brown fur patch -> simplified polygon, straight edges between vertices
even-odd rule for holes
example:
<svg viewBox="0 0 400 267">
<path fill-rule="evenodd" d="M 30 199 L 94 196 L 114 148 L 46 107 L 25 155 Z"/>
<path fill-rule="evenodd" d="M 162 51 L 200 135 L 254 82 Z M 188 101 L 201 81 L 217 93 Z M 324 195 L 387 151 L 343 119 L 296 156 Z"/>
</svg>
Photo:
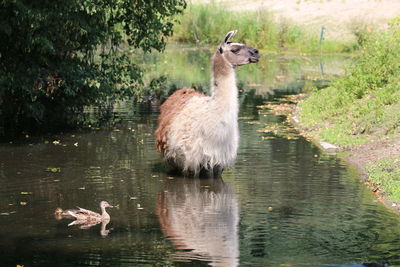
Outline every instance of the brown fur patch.
<svg viewBox="0 0 400 267">
<path fill-rule="evenodd" d="M 194 96 L 206 96 L 205 94 L 198 92 L 194 89 L 190 88 L 182 88 L 173 93 L 160 107 L 160 114 L 158 118 L 158 127 L 155 132 L 157 145 L 157 151 L 164 153 L 167 147 L 168 131 L 173 118 L 182 110 L 188 101 L 190 99 Z"/>
</svg>

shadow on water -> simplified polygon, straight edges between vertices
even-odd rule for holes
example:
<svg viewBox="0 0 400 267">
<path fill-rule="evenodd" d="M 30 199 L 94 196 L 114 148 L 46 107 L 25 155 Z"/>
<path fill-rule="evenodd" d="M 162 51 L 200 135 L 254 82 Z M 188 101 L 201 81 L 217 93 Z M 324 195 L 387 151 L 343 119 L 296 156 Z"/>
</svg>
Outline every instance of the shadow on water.
<svg viewBox="0 0 400 267">
<path fill-rule="evenodd" d="M 304 89 L 306 83 L 314 84 L 328 78 L 326 74 L 341 65 L 334 60 L 325 62 L 323 75 L 318 61 L 285 56 L 275 56 L 262 61 L 259 69 L 244 67 L 237 77 L 242 89 L 240 96 L 241 110 L 239 124 L 241 136 L 240 147 L 236 164 L 222 174 L 223 180 L 199 180 L 170 176 L 155 148 L 154 132 L 156 125 L 157 103 L 137 105 L 130 101 L 113 106 L 113 121 L 104 128 L 91 127 L 91 130 L 25 140 L 0 146 L 0 265 L 13 266 L 234 266 L 370 266 L 400 265 L 400 219 L 379 204 L 346 165 L 334 156 L 321 153 L 318 148 L 298 136 L 279 134 L 267 134 L 260 130 L 271 124 L 283 124 L 284 118 L 268 112 L 260 112 L 256 107 L 272 97 L 266 92 L 274 90 L 275 96 L 285 93 L 292 94 Z M 105 200 L 117 208 L 109 210 L 111 221 L 106 225 L 97 224 L 85 229 L 68 225 L 72 219 L 55 220 L 53 213 L 56 207 L 69 208 L 79 206 L 98 211 L 98 202 Z M 168 74 L 168 68 L 162 62 L 170 60 L 192 61 L 194 70 L 198 66 L 208 73 L 206 60 L 197 61 L 198 56 L 193 49 L 186 54 L 162 61 L 147 57 L 142 60 L 156 62 L 148 68 L 159 68 L 156 72 Z M 188 72 L 176 72 L 168 78 L 188 87 L 185 76 Z M 205 74 L 198 79 L 206 86 L 209 77 Z M 211 52 L 204 50 L 204 58 Z"/>
</svg>

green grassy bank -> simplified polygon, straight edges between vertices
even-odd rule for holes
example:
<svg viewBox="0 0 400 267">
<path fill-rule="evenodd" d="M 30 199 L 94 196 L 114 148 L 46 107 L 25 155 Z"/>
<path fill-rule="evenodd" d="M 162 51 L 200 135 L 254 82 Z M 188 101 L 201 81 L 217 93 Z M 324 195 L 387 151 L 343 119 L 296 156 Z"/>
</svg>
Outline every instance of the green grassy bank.
<svg viewBox="0 0 400 267">
<path fill-rule="evenodd" d="M 354 65 L 349 68 L 344 76 L 332 83 L 330 87 L 312 93 L 300 106 L 300 121 L 314 137 L 336 144 L 345 149 L 353 149 L 364 144 L 370 144 L 379 140 L 399 140 L 400 134 L 400 17 L 391 21 L 389 32 L 378 34 L 367 41 L 360 56 Z M 383 154 L 365 166 L 367 174 L 371 182 L 377 184 L 387 195 L 390 199 L 400 202 L 400 178 L 398 174 L 400 170 L 400 155 L 391 153 L 391 156 Z"/>
<path fill-rule="evenodd" d="M 304 52 L 351 52 L 358 48 L 358 43 L 346 43 L 339 41 L 330 41 L 324 40 L 320 41 L 321 37 L 320 33 L 310 33 L 305 26 L 300 26 L 286 19 L 277 19 L 273 13 L 265 9 L 254 11 L 232 11 L 227 9 L 223 6 L 215 4 L 192 4 L 187 7 L 183 14 L 178 17 L 180 23 L 174 26 L 174 38 L 180 41 L 189 43 L 214 44 L 219 43 L 228 30 L 237 28 L 238 32 L 234 40 L 259 48 L 272 51 L 289 50 Z"/>
</svg>

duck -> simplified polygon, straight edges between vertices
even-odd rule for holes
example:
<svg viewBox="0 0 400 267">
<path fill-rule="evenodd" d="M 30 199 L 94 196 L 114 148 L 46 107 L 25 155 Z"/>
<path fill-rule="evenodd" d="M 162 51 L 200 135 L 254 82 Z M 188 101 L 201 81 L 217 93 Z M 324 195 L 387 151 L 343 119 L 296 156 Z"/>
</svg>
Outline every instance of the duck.
<svg viewBox="0 0 400 267">
<path fill-rule="evenodd" d="M 111 216 L 107 213 L 106 208 L 113 208 L 112 204 L 111 206 L 107 201 L 101 201 L 100 204 L 101 211 L 102 213 L 100 214 L 96 212 L 89 210 L 83 208 L 77 207 L 77 209 L 62 210 L 61 208 L 57 208 L 55 212 L 57 216 L 66 217 L 71 217 L 77 219 L 73 222 L 69 224 L 71 225 L 78 224 L 92 224 L 94 225 L 104 221 L 109 221 Z"/>
<path fill-rule="evenodd" d="M 64 218 L 73 218 L 70 214 L 70 212 L 72 212 L 74 213 L 79 211 L 77 209 L 73 209 L 63 210 L 62 208 L 58 207 L 57 209 L 56 207 L 54 214 L 56 219 L 59 220 L 63 219 Z"/>
</svg>

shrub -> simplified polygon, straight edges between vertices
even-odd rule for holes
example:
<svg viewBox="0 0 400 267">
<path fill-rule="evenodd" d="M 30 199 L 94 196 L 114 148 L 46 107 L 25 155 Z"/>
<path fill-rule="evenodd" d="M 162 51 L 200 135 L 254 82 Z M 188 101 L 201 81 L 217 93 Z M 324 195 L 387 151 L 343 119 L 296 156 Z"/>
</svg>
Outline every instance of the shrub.
<svg viewBox="0 0 400 267">
<path fill-rule="evenodd" d="M 124 0 L 109 1 L 101 0 L 95 2 L 86 0 L 81 1 L 67 0 L 44 1 L 4 0 L 0 5 L 0 135 L 25 130 L 31 130 L 48 125 L 62 125 L 73 122 L 75 115 L 81 112 L 84 106 L 102 103 L 108 99 L 119 99 L 133 96 L 142 85 L 142 71 L 132 63 L 128 54 L 121 49 L 122 45 L 147 52 L 164 49 L 166 37 L 172 35 L 173 15 L 182 11 L 186 4 L 184 0 L 149 1 L 145 0 L 132 1 Z"/>
</svg>

